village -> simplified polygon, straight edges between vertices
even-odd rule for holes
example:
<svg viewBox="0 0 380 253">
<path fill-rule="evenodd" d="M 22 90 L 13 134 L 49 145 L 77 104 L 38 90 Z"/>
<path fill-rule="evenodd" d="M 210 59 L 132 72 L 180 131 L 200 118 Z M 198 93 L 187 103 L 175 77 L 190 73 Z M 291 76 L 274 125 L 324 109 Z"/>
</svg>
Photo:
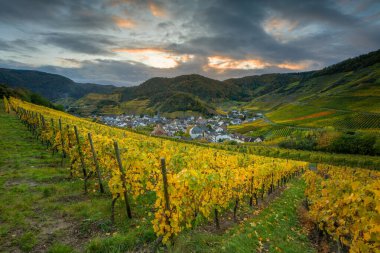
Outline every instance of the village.
<svg viewBox="0 0 380 253">
<path fill-rule="evenodd" d="M 216 115 L 209 118 L 197 117 L 191 116 L 186 118 L 174 119 L 163 117 L 158 114 L 153 116 L 145 115 L 130 115 L 100 116 L 95 117 L 101 122 L 107 125 L 135 129 L 133 130 L 143 131 L 151 135 L 160 136 L 165 136 L 178 139 L 189 140 L 195 140 L 211 142 L 218 142 L 231 141 L 240 143 L 247 142 L 261 142 L 265 139 L 259 136 L 255 137 L 242 135 L 235 133 L 231 133 L 227 130 L 229 125 L 239 125 L 260 119 L 263 115 L 259 113 L 251 115 L 246 111 L 231 110 L 227 115 Z"/>
</svg>

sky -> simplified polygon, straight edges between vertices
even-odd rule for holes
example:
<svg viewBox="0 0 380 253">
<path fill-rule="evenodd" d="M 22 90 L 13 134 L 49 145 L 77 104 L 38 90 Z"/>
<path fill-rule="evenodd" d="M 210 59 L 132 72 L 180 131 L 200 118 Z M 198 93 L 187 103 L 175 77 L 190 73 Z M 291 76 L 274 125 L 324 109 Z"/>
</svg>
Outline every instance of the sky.
<svg viewBox="0 0 380 253">
<path fill-rule="evenodd" d="M 78 82 L 87 82 L 125 86 L 137 85 L 152 77 L 169 77 L 194 73 L 221 80 L 229 78 L 278 72 L 298 72 L 319 69 L 348 58 L 380 49 L 380 1 L 365 0 L 361 1 L 337 0 L 333 1 L 315 0 L 171 0 L 0 0 L 0 67 L 37 70 L 64 75 Z"/>
</svg>

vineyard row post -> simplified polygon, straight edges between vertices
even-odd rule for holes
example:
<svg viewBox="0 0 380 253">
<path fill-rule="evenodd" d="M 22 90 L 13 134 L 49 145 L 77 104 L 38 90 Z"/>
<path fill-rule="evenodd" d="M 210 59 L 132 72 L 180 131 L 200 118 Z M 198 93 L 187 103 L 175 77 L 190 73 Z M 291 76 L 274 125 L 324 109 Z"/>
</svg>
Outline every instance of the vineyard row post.
<svg viewBox="0 0 380 253">
<path fill-rule="evenodd" d="M 66 158 L 66 154 L 64 146 L 65 145 L 63 135 L 62 125 L 62 121 L 60 117 L 59 119 L 59 125 L 60 137 L 61 141 L 62 155 L 62 163 L 60 164 L 64 164 L 63 163 L 64 158 Z"/>
<path fill-rule="evenodd" d="M 55 152 L 55 147 L 53 146 L 54 142 L 54 139 L 56 135 L 55 125 L 54 123 L 54 119 L 52 118 L 50 118 L 51 124 L 52 134 L 53 132 L 52 139 L 51 138 L 50 143 L 52 147 L 52 151 L 53 153 L 52 152 L 53 156 Z"/>
<path fill-rule="evenodd" d="M 87 178 L 88 180 L 87 173 L 84 158 L 83 153 L 81 149 L 81 147 L 79 135 L 78 131 L 77 126 L 74 126 L 75 136 L 76 136 L 78 151 L 78 155 L 79 153 L 82 169 L 82 170 L 84 178 L 84 188 L 86 195 L 87 193 Z"/>
<path fill-rule="evenodd" d="M 70 125 L 66 125 L 67 131 L 67 137 L 68 141 L 67 146 L 70 153 L 70 150 L 72 147 L 70 139 Z M 70 178 L 73 178 L 73 164 L 71 161 L 70 168 Z"/>
<path fill-rule="evenodd" d="M 104 189 L 101 176 L 101 173 L 98 161 L 96 152 L 94 147 L 92 138 L 91 133 L 88 133 L 88 137 L 91 148 L 92 153 L 94 162 L 95 165 L 98 178 L 99 187 L 100 191 L 100 193 L 104 193 Z"/>
<path fill-rule="evenodd" d="M 119 167 L 120 173 L 121 173 L 123 189 L 124 193 L 124 198 L 126 206 L 127 215 L 130 220 L 132 217 L 131 209 L 130 206 L 128 198 L 126 182 L 126 176 L 125 171 L 123 167 L 121 159 L 117 141 L 114 141 L 114 146 L 116 157 Z"/>
</svg>

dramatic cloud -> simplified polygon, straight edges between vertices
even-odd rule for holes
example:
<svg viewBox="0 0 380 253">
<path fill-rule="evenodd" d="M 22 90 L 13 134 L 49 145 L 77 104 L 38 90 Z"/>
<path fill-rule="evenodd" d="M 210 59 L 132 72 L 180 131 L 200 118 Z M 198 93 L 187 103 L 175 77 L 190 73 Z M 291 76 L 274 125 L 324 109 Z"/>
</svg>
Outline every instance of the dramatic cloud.
<svg viewBox="0 0 380 253">
<path fill-rule="evenodd" d="M 212 57 L 208 57 L 208 63 L 207 67 L 213 68 L 216 69 L 223 71 L 233 69 L 242 69 L 246 70 L 251 69 L 262 69 L 268 66 L 269 66 L 269 64 L 259 59 L 254 59 L 238 60 L 227 57 L 219 56 L 210 56 Z"/>
<path fill-rule="evenodd" d="M 154 2 L 150 2 L 149 5 L 150 10 L 152 14 L 156 17 L 166 17 L 167 15 L 166 11 L 161 7 L 155 3 Z"/>
<path fill-rule="evenodd" d="M 233 59 L 228 57 L 220 56 L 212 56 L 208 58 L 208 64 L 204 68 L 205 72 L 210 68 L 216 69 L 220 72 L 224 72 L 228 70 L 249 70 L 262 69 L 270 67 L 296 71 L 302 71 L 307 69 L 314 64 L 312 61 L 293 62 L 273 63 L 267 62 L 260 59 L 245 59 L 241 60 Z"/>
<path fill-rule="evenodd" d="M 218 79 L 274 72 L 306 71 L 323 67 L 357 55 L 378 49 L 380 44 L 380 2 L 373 0 L 354 1 L 314 0 L 265 1 L 255 0 L 166 1 L 162 0 L 82 0 L 75 1 L 55 0 L 14 0 L 1 2 L 0 7 L 0 67 L 36 69 L 65 75 L 77 81 L 94 82 L 119 85 L 136 85 L 153 76 L 174 76 L 184 74 L 197 73 Z"/>
<path fill-rule="evenodd" d="M 136 24 L 133 20 L 119 17 L 118 16 L 114 16 L 113 19 L 116 25 L 121 28 L 133 28 L 137 25 Z"/>
<path fill-rule="evenodd" d="M 177 67 L 181 63 L 186 62 L 190 60 L 195 56 L 187 54 L 174 54 L 167 50 L 156 48 L 121 48 L 112 50 L 115 52 L 126 53 L 126 57 L 131 60 L 145 64 L 152 67 L 159 68 L 173 68 Z"/>
<path fill-rule="evenodd" d="M 73 52 L 98 55 L 107 55 L 111 54 L 111 50 L 107 49 L 111 46 L 114 46 L 115 44 L 111 39 L 104 35 L 84 34 L 79 34 L 57 33 L 51 33 L 49 34 L 44 34 L 45 42 L 49 44 L 69 50 Z"/>
</svg>

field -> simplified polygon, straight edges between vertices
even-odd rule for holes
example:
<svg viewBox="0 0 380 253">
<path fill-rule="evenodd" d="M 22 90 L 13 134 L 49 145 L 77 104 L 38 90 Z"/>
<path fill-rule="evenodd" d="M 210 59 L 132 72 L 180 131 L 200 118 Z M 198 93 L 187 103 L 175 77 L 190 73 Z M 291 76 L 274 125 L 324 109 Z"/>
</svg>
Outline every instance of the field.
<svg viewBox="0 0 380 253">
<path fill-rule="evenodd" d="M 112 188 L 112 181 L 105 185 L 106 194 L 99 194 L 99 185 L 92 179 L 88 180 L 88 194 L 83 194 L 83 182 L 77 172 L 73 171 L 73 167 L 78 165 L 78 159 L 62 159 L 61 152 L 52 156 L 40 142 L 44 140 L 44 134 L 37 135 L 39 139 L 27 132 L 24 127 L 13 114 L 1 113 L 3 130 L 9 136 L 16 136 L 18 142 L 22 143 L 23 149 L 10 150 L 5 154 L 9 156 L 1 160 L 8 163 L 22 164 L 16 166 L 21 178 L 16 180 L 11 165 L 8 177 L 4 177 L 3 189 L 6 193 L 3 197 L 16 199 L 15 203 L 8 203 L 3 200 L 2 210 L 7 210 L 1 218 L 6 226 L 2 227 L 2 238 L 5 249 L 12 248 L 27 252 L 32 251 L 36 252 L 42 249 L 51 252 L 71 252 L 73 248 L 79 251 L 96 252 L 122 252 L 127 250 L 150 249 L 155 246 L 161 230 L 156 230 L 155 226 L 162 226 L 157 221 L 160 208 L 156 198 L 161 196 L 159 192 L 152 194 L 155 190 L 134 196 L 130 200 L 130 205 L 133 215 L 133 219 L 128 218 L 129 214 L 125 214 L 122 201 L 116 201 L 118 197 L 113 199 L 116 204 L 115 209 L 115 223 L 112 222 L 110 204 L 115 191 L 127 193 L 124 189 Z M 237 210 L 230 200 L 218 198 L 219 207 L 218 224 L 216 229 L 205 213 L 197 218 L 192 225 L 193 229 L 178 227 L 182 233 L 175 233 L 176 237 L 170 236 L 171 245 L 164 242 L 165 248 L 174 252 L 180 252 L 182 247 L 188 247 L 183 238 L 192 237 L 194 232 L 209 228 L 216 233 L 213 237 L 200 239 L 196 235 L 193 240 L 210 240 L 211 246 L 213 240 L 217 240 L 220 235 L 230 238 L 230 232 L 242 226 L 239 222 L 261 219 L 256 217 L 267 206 L 272 207 L 271 199 L 275 199 L 285 189 L 284 195 L 288 197 L 285 185 L 296 172 L 292 166 L 288 167 L 283 164 L 278 170 L 286 172 L 285 168 L 289 168 L 292 173 L 282 179 L 272 172 L 272 180 L 279 183 L 260 186 L 259 175 L 252 190 L 258 187 L 257 198 L 252 200 L 253 206 L 240 204 Z M 284 244 L 265 232 L 270 224 L 263 223 L 260 227 L 263 231 L 262 236 L 269 240 L 274 240 L 264 247 L 278 248 L 283 247 L 294 244 L 291 248 L 299 248 L 302 253 L 305 248 L 309 252 L 314 251 L 303 235 L 299 234 L 297 246 L 293 240 Z M 27 161 L 34 152 L 41 152 L 40 163 L 29 172 L 24 174 L 23 170 L 31 166 Z M 177 212 L 186 207 L 176 202 L 175 192 L 168 190 L 172 205 L 176 205 Z M 14 153 L 21 152 L 28 147 L 30 154 L 26 152 L 25 160 L 17 159 Z M 252 238 L 251 247 L 263 239 L 258 236 L 254 241 L 255 236 L 247 230 L 247 238 Z M 212 202 L 201 204 L 200 212 L 206 212 L 209 204 L 214 211 Z M 289 226 L 296 226 L 299 231 L 302 229 L 294 221 L 283 220 Z M 27 119 L 31 113 L 25 113 L 19 108 L 20 118 Z M 169 184 L 177 185 L 172 174 L 168 174 Z M 38 132 L 28 120 L 23 122 L 34 132 Z M 4 139 L 3 146 L 8 146 L 16 141 Z M 27 199 L 14 197 L 14 187 L 16 194 L 24 194 Z M 28 142 L 35 142 L 33 147 L 24 140 L 25 133 L 29 138 Z M 52 163 L 43 166 L 46 157 L 52 159 Z M 175 220 L 170 219 L 166 221 L 175 229 Z M 302 196 L 301 188 L 290 193 Z M 35 212 L 44 217 L 45 223 L 40 220 Z M 81 122 L 78 118 L 77 123 L 86 124 L 94 124 L 87 121 Z M 301 186 L 303 182 L 291 180 L 296 185 Z M 156 183 L 159 191 L 162 192 L 162 185 Z M 218 173 L 221 178 L 224 172 L 219 169 Z M 97 140 L 94 134 L 94 143 L 99 147 Z M 299 202 L 300 198 L 293 198 L 294 203 Z M 20 212 L 9 212 L 14 209 L 20 209 Z M 155 249 L 160 251 L 164 246 L 159 246 Z M 75 140 L 66 139 L 65 144 Z M 239 201 L 248 201 L 242 196 Z M 34 107 L 38 109 L 43 113 L 42 107 Z M 120 180 L 111 176 L 110 180 Z M 19 162 L 8 158 L 15 157 Z M 127 183 L 133 187 L 138 186 L 131 183 Z M 232 217 L 237 223 L 229 221 Z M 232 169 L 233 162 L 227 167 Z M 59 143 L 58 135 L 54 138 Z M 75 155 L 68 150 L 67 154 Z M 168 158 L 169 169 L 171 163 Z M 66 165 L 61 167 L 61 162 Z M 41 173 L 45 176 L 40 178 Z M 23 214 L 24 210 L 28 215 Z"/>
<path fill-rule="evenodd" d="M 121 114 L 122 112 L 119 107 L 120 94 L 103 94 L 91 93 L 86 96 L 76 101 L 70 105 L 69 110 L 71 112 L 88 116 L 94 113 L 101 115 L 104 114 Z"/>
<path fill-rule="evenodd" d="M 312 130 L 314 131 L 318 131 L 318 129 L 303 127 L 291 126 L 283 124 L 273 123 L 269 123 L 262 119 L 260 119 L 249 123 L 245 123 L 241 125 L 234 125 L 228 126 L 228 130 L 231 132 L 243 134 L 247 136 L 257 137 L 260 136 L 265 138 L 265 145 L 269 145 L 273 144 L 272 139 L 276 143 L 280 140 L 278 139 L 289 136 L 295 132 L 308 131 Z"/>
<path fill-rule="evenodd" d="M 95 192 L 88 195 L 83 195 L 83 182 L 79 179 L 69 178 L 69 161 L 65 159 L 62 167 L 61 162 L 61 154 L 54 155 L 31 134 L 15 115 L 5 114 L 1 103 L 0 114 L 0 148 L 0 186 L 1 190 L 0 199 L 0 252 L 81 252 L 87 250 L 87 252 L 121 252 L 134 249 L 153 241 L 155 237 L 153 230 L 148 220 L 148 215 L 136 205 L 136 216 L 142 216 L 131 221 L 127 219 L 121 202 L 116 204 L 116 216 L 115 223 L 112 227 L 110 220 L 110 204 L 109 196 L 99 194 Z"/>
<path fill-rule="evenodd" d="M 269 124 L 265 121 L 261 119 L 255 121 L 248 123 L 247 123 L 240 125 L 232 125 L 228 126 L 228 130 L 234 132 L 245 134 L 249 132 L 254 131 L 261 128 L 269 126 Z"/>
<path fill-rule="evenodd" d="M 275 159 L 213 149 L 143 136 L 139 134 L 103 126 L 59 112 L 12 99 L 11 104 L 24 124 L 13 114 L 0 113 L 2 146 L 11 148 L 0 154 L 1 186 L 4 193 L 1 197 L 1 240 L 4 250 L 19 250 L 25 252 L 47 251 L 52 252 L 123 252 L 128 251 L 187 252 L 250 252 L 254 249 L 260 252 L 316 252 L 299 217 L 299 208 L 304 198 L 305 182 L 298 177 L 308 164 L 291 160 Z M 88 144 L 78 133 L 95 130 L 100 133 L 93 132 L 93 142 L 98 149 L 98 165 L 92 168 Z M 352 233 L 364 234 L 365 248 L 374 249 L 371 231 L 364 227 Z M 357 247 L 355 243 L 339 238 L 338 247 Z M 59 127 L 62 121 L 79 127 L 72 132 Z M 119 141 L 120 147 L 114 141 L 115 157 L 111 151 L 107 135 Z M 165 156 L 167 161 L 161 159 L 161 166 L 151 158 Z M 97 175 L 98 179 L 80 176 L 82 171 L 88 175 Z M 162 152 L 155 157 L 156 145 Z M 59 116 L 58 125 L 54 124 L 55 116 Z M 10 110 L 9 102 L 5 101 L 6 109 Z M 70 158 L 62 158 L 64 151 Z M 75 134 L 78 144 L 71 146 L 75 141 Z M 127 175 L 122 169 L 123 165 L 127 170 Z M 117 200 L 124 195 L 124 201 Z M 283 129 L 278 134 L 286 134 Z M 120 158 L 119 150 L 124 153 Z M 108 182 L 101 187 L 102 181 Z M 215 171 L 209 167 L 218 167 Z M 141 180 L 147 180 L 143 185 Z"/>
<path fill-rule="evenodd" d="M 250 102 L 244 105 L 245 109 L 264 112 L 267 118 L 275 124 L 286 126 L 292 126 L 315 129 L 329 127 L 333 127 L 340 131 L 357 131 L 362 130 L 374 132 L 380 130 L 380 99 L 379 84 L 380 78 L 379 63 L 368 67 L 356 70 L 327 75 L 318 76 L 304 81 L 291 83 L 282 88 L 274 90 L 269 93 L 254 99 Z M 256 129 L 257 133 L 261 134 L 269 132 L 265 125 L 263 130 Z"/>
<path fill-rule="evenodd" d="M 291 104 L 282 107 L 272 112 L 265 114 L 269 119 L 278 124 L 284 125 L 305 127 L 314 128 L 319 128 L 331 126 L 337 129 L 345 130 L 356 129 L 380 129 L 380 114 L 367 112 L 336 111 L 332 109 L 327 109 L 305 105 Z"/>
</svg>

